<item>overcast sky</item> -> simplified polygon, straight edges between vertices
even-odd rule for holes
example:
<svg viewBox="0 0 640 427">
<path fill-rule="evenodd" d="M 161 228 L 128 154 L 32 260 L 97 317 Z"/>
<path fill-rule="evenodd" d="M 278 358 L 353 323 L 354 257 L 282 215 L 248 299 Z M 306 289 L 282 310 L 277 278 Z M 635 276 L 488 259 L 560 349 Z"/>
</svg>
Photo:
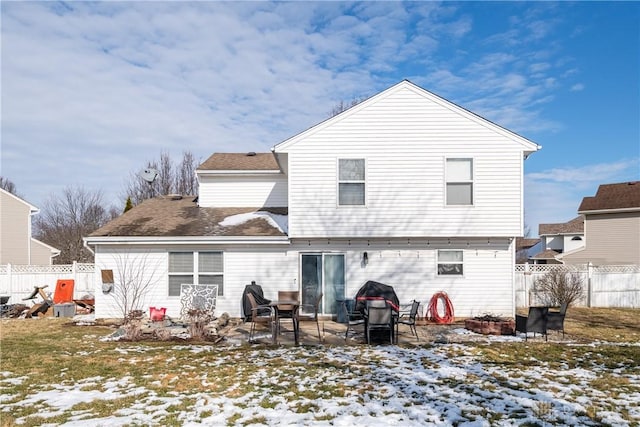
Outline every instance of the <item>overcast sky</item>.
<svg viewBox="0 0 640 427">
<path fill-rule="evenodd" d="M 103 192 L 105 201 L 124 208 L 123 192 L 127 179 L 165 151 L 178 160 L 187 149 L 203 162 L 213 152 L 267 151 L 274 145 L 327 118 L 330 110 L 341 100 L 372 95 L 406 79 L 544 146 L 526 161 L 525 220 L 535 236 L 538 224 L 572 220 L 583 197 L 594 195 L 598 184 L 640 179 L 640 3 L 595 3 L 419 2 L 322 3 L 218 2 L 4 2 L 2 6 L 2 104 L 1 175 L 15 182 L 19 195 L 38 207 L 70 185 Z"/>
</svg>

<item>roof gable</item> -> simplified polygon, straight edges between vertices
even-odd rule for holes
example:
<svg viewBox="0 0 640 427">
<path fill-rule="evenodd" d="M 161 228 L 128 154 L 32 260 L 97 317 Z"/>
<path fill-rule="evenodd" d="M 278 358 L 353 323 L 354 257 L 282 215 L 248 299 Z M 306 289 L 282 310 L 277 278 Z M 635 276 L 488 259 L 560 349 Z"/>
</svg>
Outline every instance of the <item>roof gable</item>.
<svg viewBox="0 0 640 427">
<path fill-rule="evenodd" d="M 291 146 L 308 137 L 344 119 L 353 115 L 385 98 L 403 90 L 409 90 L 451 111 L 493 131 L 521 145 L 524 152 L 528 154 L 540 150 L 540 146 L 525 138 L 443 98 L 418 86 L 407 80 L 403 80 L 395 85 L 379 93 L 333 117 L 329 118 L 318 124 L 278 144 L 271 149 L 275 152 L 286 152 Z"/>
<path fill-rule="evenodd" d="M 39 212 L 39 208 L 38 208 L 19 197 L 1 188 L 0 189 L 0 193 L 6 197 L 9 197 L 23 204 L 29 208 L 30 212 L 34 213 L 38 213 Z"/>
<path fill-rule="evenodd" d="M 594 211 L 638 210 L 640 210 L 640 181 L 631 181 L 627 182 L 610 184 L 603 184 L 599 186 L 595 196 L 583 198 L 582 202 L 578 210 L 579 213 Z"/>
</svg>

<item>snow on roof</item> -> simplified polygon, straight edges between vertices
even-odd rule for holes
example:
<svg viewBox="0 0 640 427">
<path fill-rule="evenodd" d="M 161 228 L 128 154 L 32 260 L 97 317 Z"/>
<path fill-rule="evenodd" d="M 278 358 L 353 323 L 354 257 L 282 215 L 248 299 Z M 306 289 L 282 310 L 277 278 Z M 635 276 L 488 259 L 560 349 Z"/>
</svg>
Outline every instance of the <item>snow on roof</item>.
<svg viewBox="0 0 640 427">
<path fill-rule="evenodd" d="M 226 217 L 218 224 L 223 227 L 227 227 L 239 225 L 254 219 L 258 219 L 261 218 L 265 220 L 273 227 L 277 229 L 284 234 L 288 234 L 288 216 L 284 215 L 276 214 L 264 211 L 253 212 L 238 214 Z"/>
</svg>

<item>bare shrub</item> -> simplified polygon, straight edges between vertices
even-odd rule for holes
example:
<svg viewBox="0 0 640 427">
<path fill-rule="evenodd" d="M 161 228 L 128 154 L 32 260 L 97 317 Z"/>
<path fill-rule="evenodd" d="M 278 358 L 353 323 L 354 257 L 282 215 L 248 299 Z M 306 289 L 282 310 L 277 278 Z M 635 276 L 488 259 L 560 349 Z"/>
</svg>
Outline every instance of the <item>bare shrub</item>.
<svg viewBox="0 0 640 427">
<path fill-rule="evenodd" d="M 170 331 L 166 329 L 162 328 L 159 328 L 154 330 L 153 334 L 155 339 L 159 340 L 160 341 L 167 341 L 171 340 L 172 336 Z"/>
<path fill-rule="evenodd" d="M 113 289 L 109 294 L 125 320 L 125 324 L 131 313 L 139 311 L 143 308 L 146 302 L 146 297 L 150 290 L 154 288 L 160 280 L 160 260 L 155 260 L 147 253 L 139 253 L 117 252 L 112 255 L 112 260 L 114 280 Z"/>
<path fill-rule="evenodd" d="M 186 320 L 189 324 L 188 327 L 188 331 L 192 339 L 202 340 L 208 337 L 207 325 L 210 323 L 213 318 L 211 312 L 207 310 L 197 309 L 192 309 L 187 312 Z"/>
<path fill-rule="evenodd" d="M 139 341 L 142 336 L 142 320 L 144 313 L 140 310 L 134 310 L 129 312 L 125 318 L 122 328 L 124 332 L 123 339 L 130 341 Z"/>
<path fill-rule="evenodd" d="M 570 305 L 582 298 L 584 295 L 584 283 L 581 275 L 577 273 L 568 271 L 562 268 L 558 268 L 550 271 L 535 280 L 534 285 L 535 292 L 538 293 L 544 304 L 550 306 L 558 306 L 564 304 Z"/>
</svg>

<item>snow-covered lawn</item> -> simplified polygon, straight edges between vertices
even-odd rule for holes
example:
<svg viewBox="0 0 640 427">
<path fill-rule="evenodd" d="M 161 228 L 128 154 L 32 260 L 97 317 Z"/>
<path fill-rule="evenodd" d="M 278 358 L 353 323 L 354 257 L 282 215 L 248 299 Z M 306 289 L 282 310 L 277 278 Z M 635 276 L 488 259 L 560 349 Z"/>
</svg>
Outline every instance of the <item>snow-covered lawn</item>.
<svg viewBox="0 0 640 427">
<path fill-rule="evenodd" d="M 385 346 L 342 346 L 266 347 L 186 345 L 150 345 L 119 342 L 69 349 L 59 355 L 61 370 L 46 374 L 18 375 L 3 363 L 0 381 L 1 424 L 86 426 L 157 425 L 193 425 L 382 426 L 476 426 L 591 425 L 640 426 L 640 370 L 632 359 L 609 367 L 598 354 L 609 345 L 624 347 L 625 354 L 640 354 L 639 343 L 582 345 L 567 343 L 562 346 L 574 347 L 581 360 L 553 363 L 531 357 L 520 360 L 512 354 L 501 354 L 500 346 L 519 346 L 517 353 L 526 345 L 522 342 L 497 342 L 492 346 L 457 343 L 411 347 Z M 79 377 L 73 373 L 84 360 L 108 364 L 111 375 Z M 96 342 L 99 337 L 86 337 Z"/>
</svg>

